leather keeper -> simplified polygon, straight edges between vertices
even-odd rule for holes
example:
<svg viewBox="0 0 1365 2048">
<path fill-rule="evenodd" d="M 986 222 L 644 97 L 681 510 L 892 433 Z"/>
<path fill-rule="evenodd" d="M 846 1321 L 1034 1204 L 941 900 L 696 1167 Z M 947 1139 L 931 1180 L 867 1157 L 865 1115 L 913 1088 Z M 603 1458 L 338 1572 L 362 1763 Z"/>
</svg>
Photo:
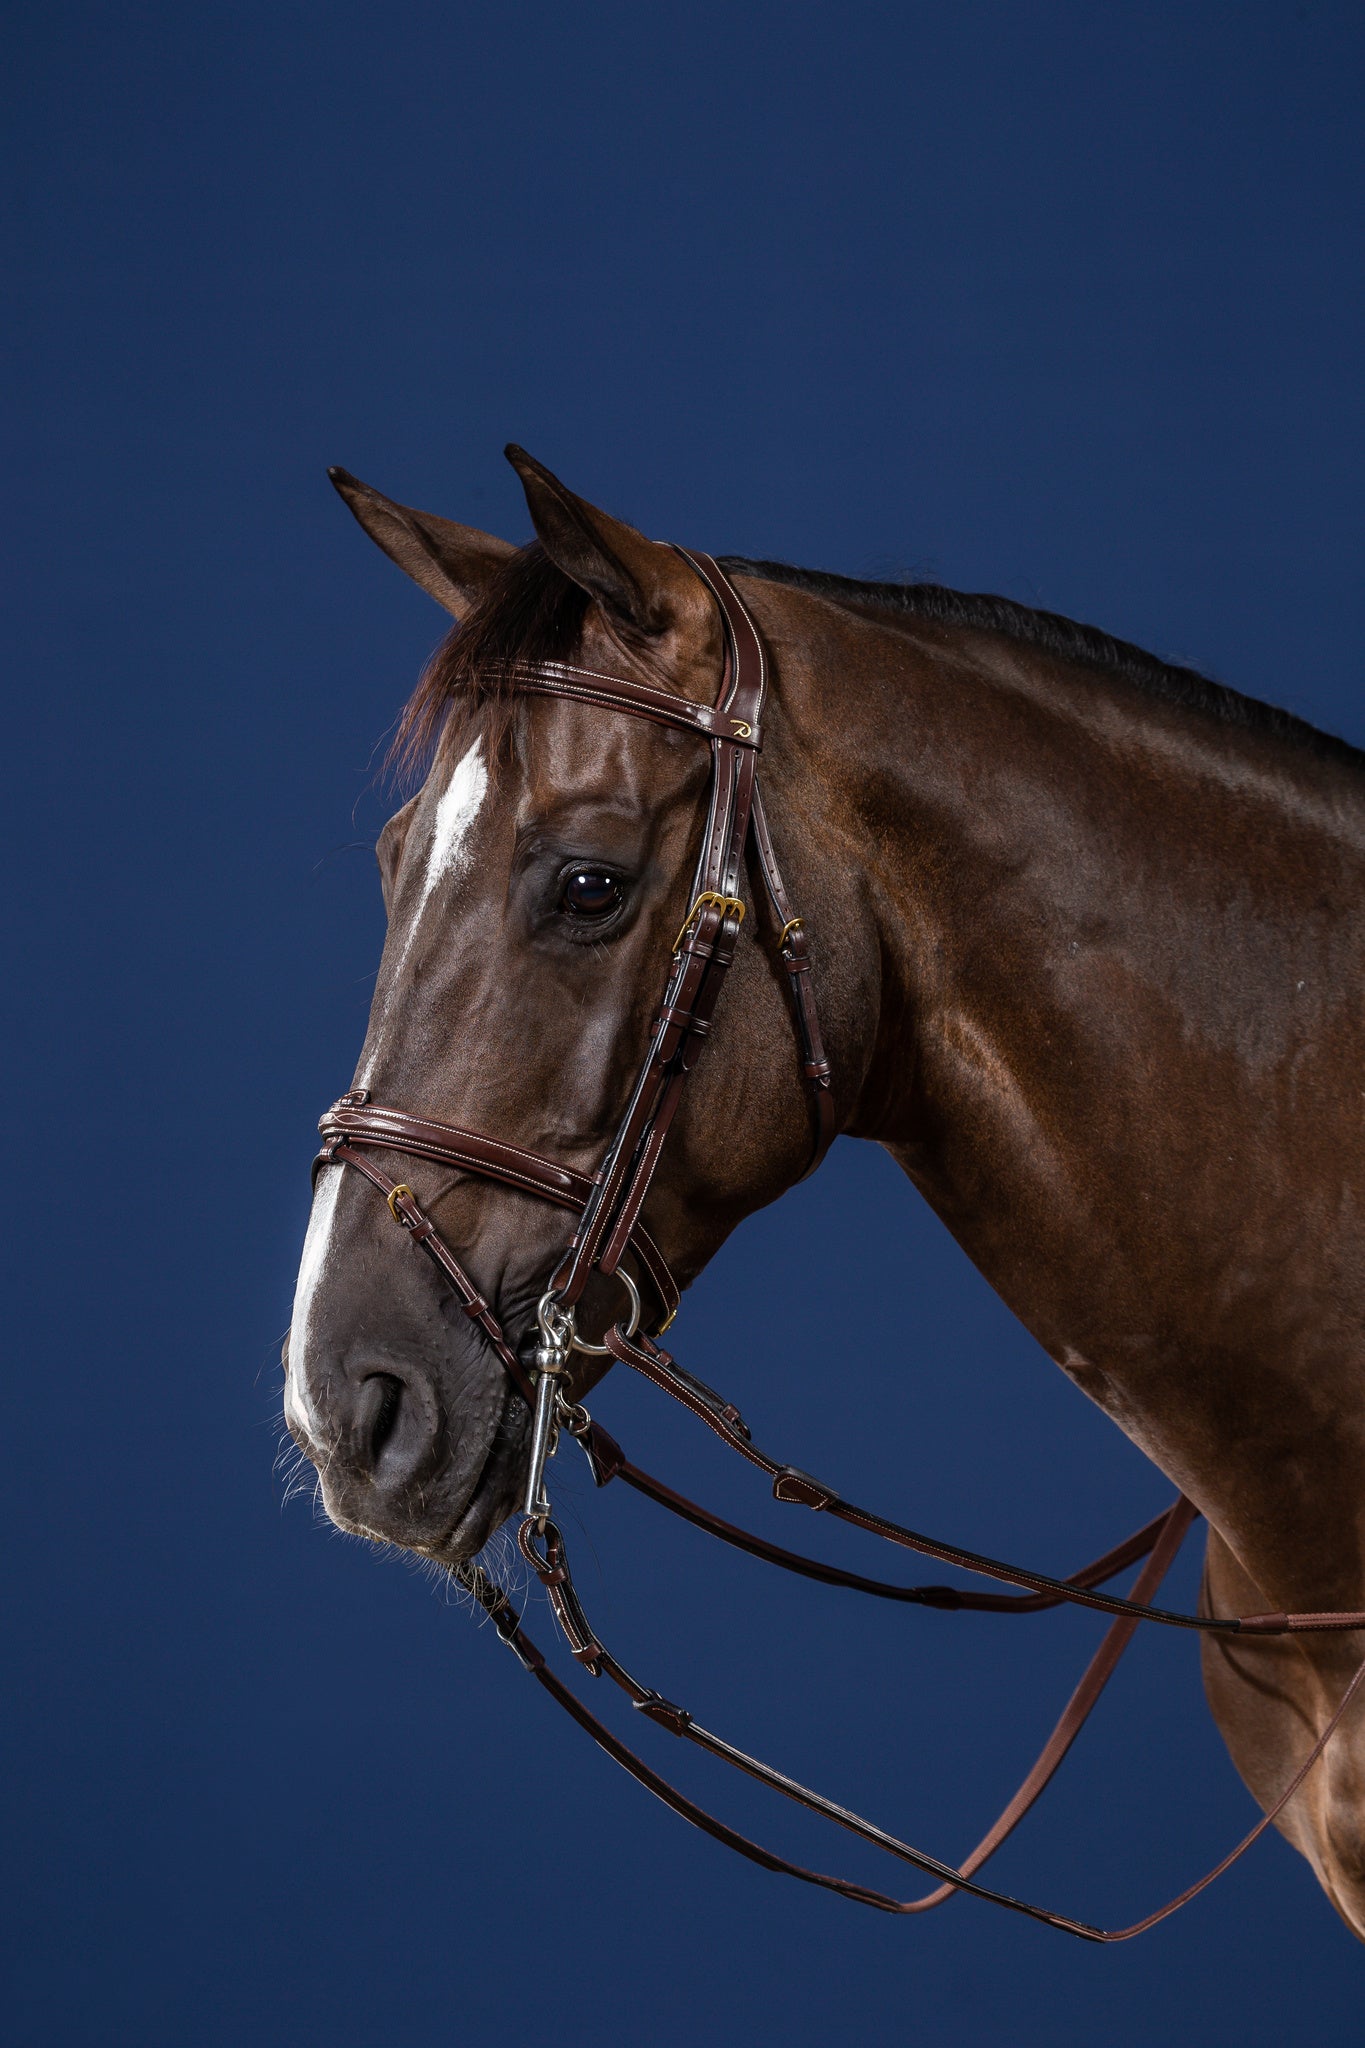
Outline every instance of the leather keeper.
<svg viewBox="0 0 1365 2048">
<path fill-rule="evenodd" d="M 522 1636 L 518 1627 L 517 1632 L 503 1635 L 503 1639 L 516 1656 L 524 1669 L 533 1674 L 540 1672 L 545 1668 L 546 1661 L 543 1654 L 529 1639 Z"/>
<path fill-rule="evenodd" d="M 803 1505 L 817 1511 L 827 1508 L 838 1499 L 837 1493 L 798 1468 L 788 1466 L 781 1469 L 773 1480 L 773 1496 L 780 1502 Z"/>
<path fill-rule="evenodd" d="M 520 1617 L 508 1602 L 504 1601 L 502 1605 L 489 1611 L 495 1628 L 500 1637 L 514 1653 L 524 1668 L 533 1673 L 545 1667 L 545 1658 L 538 1648 L 520 1633 Z"/>
<path fill-rule="evenodd" d="M 663 1007 L 659 1013 L 658 1022 L 676 1028 L 690 1035 L 701 1037 L 709 1034 L 712 1028 L 711 1020 L 696 1016 L 694 1011 L 672 1007 Z"/>
<path fill-rule="evenodd" d="M 588 1434 L 579 1440 L 588 1459 L 595 1485 L 600 1488 L 608 1484 L 626 1465 L 625 1455 L 618 1443 L 600 1424 L 594 1422 Z"/>
<path fill-rule="evenodd" d="M 652 1694 L 634 1703 L 639 1711 L 680 1738 L 691 1721 L 690 1712 L 656 1694 Z"/>
</svg>

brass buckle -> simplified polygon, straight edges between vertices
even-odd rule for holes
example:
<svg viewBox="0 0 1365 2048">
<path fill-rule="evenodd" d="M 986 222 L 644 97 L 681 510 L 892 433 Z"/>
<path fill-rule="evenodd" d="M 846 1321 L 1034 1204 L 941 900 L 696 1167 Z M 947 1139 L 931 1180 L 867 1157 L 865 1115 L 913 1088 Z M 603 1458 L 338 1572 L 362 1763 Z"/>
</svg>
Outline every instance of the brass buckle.
<svg viewBox="0 0 1365 2048">
<path fill-rule="evenodd" d="M 386 1199 L 392 1216 L 395 1222 L 406 1228 L 404 1220 L 400 1215 L 397 1207 L 398 1199 L 405 1197 L 415 1203 L 416 1198 L 412 1189 L 406 1184 L 397 1184 L 389 1193 Z"/>
<path fill-rule="evenodd" d="M 778 941 L 778 949 L 781 950 L 790 934 L 796 930 L 804 928 L 804 919 L 798 916 L 790 919 L 783 925 Z"/>
<path fill-rule="evenodd" d="M 723 916 L 732 912 L 736 917 L 737 923 L 742 925 L 745 913 L 745 905 L 741 900 L 712 891 L 703 891 L 695 900 L 680 929 L 671 951 L 676 955 L 684 939 L 701 909 L 709 904 L 719 907 Z"/>
</svg>

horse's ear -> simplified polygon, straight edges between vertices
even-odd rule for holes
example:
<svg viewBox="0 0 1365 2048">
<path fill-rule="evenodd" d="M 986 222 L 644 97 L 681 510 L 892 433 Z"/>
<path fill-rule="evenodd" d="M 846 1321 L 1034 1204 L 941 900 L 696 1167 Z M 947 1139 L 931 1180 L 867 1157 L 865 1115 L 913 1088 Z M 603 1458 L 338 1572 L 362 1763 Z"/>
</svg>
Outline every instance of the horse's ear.
<svg viewBox="0 0 1365 2048">
<path fill-rule="evenodd" d="M 511 543 L 434 515 L 402 506 L 369 487 L 341 467 L 331 467 L 329 478 L 362 527 L 387 555 L 458 620 L 467 614 L 508 559 L 517 551 Z"/>
<path fill-rule="evenodd" d="M 521 478 L 535 530 L 549 558 L 620 621 L 652 637 L 671 629 L 697 601 L 698 582 L 671 547 L 653 541 L 573 494 L 561 481 L 516 444 L 509 444 L 504 453 Z"/>
</svg>

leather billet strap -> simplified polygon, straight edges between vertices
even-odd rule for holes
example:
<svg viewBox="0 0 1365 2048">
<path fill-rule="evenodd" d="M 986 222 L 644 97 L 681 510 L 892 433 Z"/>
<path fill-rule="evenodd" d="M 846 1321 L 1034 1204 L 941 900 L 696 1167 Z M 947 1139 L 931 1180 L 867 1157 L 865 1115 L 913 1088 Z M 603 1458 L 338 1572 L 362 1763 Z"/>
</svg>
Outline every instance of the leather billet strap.
<svg viewBox="0 0 1365 2048">
<path fill-rule="evenodd" d="M 985 1837 L 957 1868 L 929 1855 L 738 1749 L 696 1722 L 689 1712 L 636 1680 L 609 1652 L 590 1624 L 574 1589 L 561 1534 L 547 1523 L 539 1553 L 523 1530 L 522 1548 L 535 1569 L 576 1660 L 593 1675 L 609 1677 L 647 1718 L 797 1803 L 937 1880 L 934 1891 L 907 1900 L 795 1863 L 740 1833 L 681 1792 L 626 1745 L 550 1671 L 541 1652 L 525 1634 L 507 1595 L 477 1567 L 460 1567 L 454 1576 L 479 1601 L 524 1667 L 612 1759 L 674 1811 L 714 1839 L 758 1865 L 900 1917 L 930 1910 L 961 1891 L 1087 1941 L 1107 1945 L 1127 1941 L 1155 1927 L 1213 1883 L 1257 1841 L 1301 1788 L 1365 1681 L 1365 1661 L 1359 1666 L 1309 1753 L 1270 1809 L 1215 1867 L 1173 1899 L 1128 1927 L 1106 1930 L 979 1883 L 975 1874 L 1015 1828 L 1049 1783 L 1121 1656 L 1137 1623 L 1131 1619 L 1114 1622 L 1030 1773 Z M 1176 1552 L 1194 1514 L 1188 1503 L 1178 1500 L 1164 1518 L 1163 1535 L 1133 1592 L 1143 1601 L 1150 1599 Z"/>
</svg>

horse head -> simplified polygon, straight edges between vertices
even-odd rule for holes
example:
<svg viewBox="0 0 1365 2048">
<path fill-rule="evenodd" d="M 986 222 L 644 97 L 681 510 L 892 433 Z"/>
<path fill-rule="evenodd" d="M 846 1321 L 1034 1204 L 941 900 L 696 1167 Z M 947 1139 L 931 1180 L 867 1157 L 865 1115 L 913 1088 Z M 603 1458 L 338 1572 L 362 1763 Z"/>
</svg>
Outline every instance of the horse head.
<svg viewBox="0 0 1365 2048">
<path fill-rule="evenodd" d="M 684 556 L 585 503 L 521 450 L 511 450 L 538 538 L 525 548 L 396 504 L 338 470 L 332 478 L 363 528 L 458 621 L 410 703 L 402 737 L 430 761 L 421 789 L 386 825 L 377 849 L 389 925 L 354 1091 L 366 1098 L 484 1134 L 592 1178 L 625 1112 L 657 1014 L 664 971 L 686 918 L 712 775 L 711 750 L 694 733 L 519 688 L 527 663 L 566 663 L 711 707 L 725 663 L 724 624 L 714 596 Z M 531 1415 L 505 1364 L 435 1266 L 415 1257 L 372 1187 L 323 1157 L 285 1350 L 287 1425 L 320 1472 L 322 1501 L 338 1526 L 455 1563 L 476 1552 L 516 1501 L 527 1460 Z M 811 1113 L 802 1095 L 777 947 L 739 947 L 705 1056 L 697 1062 L 651 1182 L 641 1225 L 684 1287 L 742 1218 L 797 1180 L 811 1157 Z M 576 1220 L 528 1189 L 373 1151 L 441 1232 L 524 1366 L 535 1359 L 538 1304 L 564 1259 Z M 593 1342 L 623 1313 L 622 1278 L 596 1272 L 577 1303 L 577 1330 Z M 817 798 L 799 773 L 799 734 L 787 730 L 775 744 L 793 755 L 784 830 Z M 602 1367 L 579 1352 L 572 1387 L 581 1395 Z M 648 1328 L 666 1317 L 636 1264 Z"/>
</svg>

